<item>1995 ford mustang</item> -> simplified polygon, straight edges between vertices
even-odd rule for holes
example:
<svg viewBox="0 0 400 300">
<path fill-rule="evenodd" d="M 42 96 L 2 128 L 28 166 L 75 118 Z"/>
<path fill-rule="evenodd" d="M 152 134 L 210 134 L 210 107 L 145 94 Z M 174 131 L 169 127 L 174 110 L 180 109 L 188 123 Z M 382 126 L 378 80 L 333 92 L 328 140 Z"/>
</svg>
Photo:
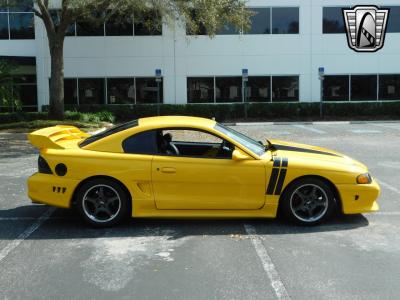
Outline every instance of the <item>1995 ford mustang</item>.
<svg viewBox="0 0 400 300">
<path fill-rule="evenodd" d="M 89 224 L 100 227 L 115 225 L 128 216 L 137 217 L 275 217 L 279 211 L 288 220 L 301 225 L 314 225 L 326 220 L 338 209 L 345 214 L 353 214 L 377 211 L 378 207 L 376 200 L 380 192 L 378 184 L 369 173 L 366 166 L 342 154 L 323 148 L 268 139 L 264 144 L 210 119 L 190 117 L 167 116 L 138 119 L 94 135 L 87 134 L 72 126 L 55 126 L 32 132 L 28 137 L 32 145 L 40 149 L 37 172 L 28 179 L 29 196 L 33 201 L 63 208 L 76 207 L 81 215 Z"/>
</svg>

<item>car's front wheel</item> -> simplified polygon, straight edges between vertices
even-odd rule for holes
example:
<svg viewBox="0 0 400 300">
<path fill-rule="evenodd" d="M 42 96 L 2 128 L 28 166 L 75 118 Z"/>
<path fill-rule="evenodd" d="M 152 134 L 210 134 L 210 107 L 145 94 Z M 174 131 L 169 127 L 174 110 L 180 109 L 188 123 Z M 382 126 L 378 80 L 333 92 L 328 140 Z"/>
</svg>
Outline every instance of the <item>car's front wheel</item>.
<svg viewBox="0 0 400 300">
<path fill-rule="evenodd" d="M 84 220 L 91 225 L 97 227 L 106 227 L 115 225 L 121 222 L 129 214 L 129 198 L 124 189 L 117 183 L 112 180 L 104 179 L 94 179 L 83 184 L 79 189 L 77 193 L 77 209 Z"/>
<path fill-rule="evenodd" d="M 328 219 L 332 214 L 335 208 L 335 200 L 333 190 L 324 181 L 317 178 L 304 178 L 296 181 L 289 186 L 283 195 L 281 205 L 282 212 L 287 219 L 292 222 L 301 225 L 316 225 Z"/>
</svg>

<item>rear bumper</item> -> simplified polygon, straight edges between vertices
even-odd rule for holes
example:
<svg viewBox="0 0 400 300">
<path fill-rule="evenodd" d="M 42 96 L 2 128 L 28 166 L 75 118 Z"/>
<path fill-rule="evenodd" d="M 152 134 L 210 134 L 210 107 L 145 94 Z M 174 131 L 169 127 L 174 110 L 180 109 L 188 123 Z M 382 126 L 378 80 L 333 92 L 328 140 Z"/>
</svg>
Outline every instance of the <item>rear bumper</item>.
<svg viewBox="0 0 400 300">
<path fill-rule="evenodd" d="M 39 173 L 35 173 L 35 174 L 28 178 L 28 195 L 31 200 L 36 203 L 40 203 L 63 208 L 69 208 L 71 205 L 71 201 L 73 193 L 75 189 L 79 183 L 79 181 L 59 177 L 52 175 Z"/>
<path fill-rule="evenodd" d="M 376 201 L 380 194 L 380 188 L 377 182 L 375 180 L 370 184 L 341 184 L 336 186 L 338 190 L 341 198 L 342 204 L 342 209 L 344 214 L 354 214 L 372 212 L 379 210 L 379 206 Z"/>
</svg>

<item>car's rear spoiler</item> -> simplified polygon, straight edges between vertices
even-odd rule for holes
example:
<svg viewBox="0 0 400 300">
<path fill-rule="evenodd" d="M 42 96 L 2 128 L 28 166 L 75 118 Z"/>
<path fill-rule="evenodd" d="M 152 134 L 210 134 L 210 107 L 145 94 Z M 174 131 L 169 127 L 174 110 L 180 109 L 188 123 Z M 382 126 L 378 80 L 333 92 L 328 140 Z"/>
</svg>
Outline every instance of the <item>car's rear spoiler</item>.
<svg viewBox="0 0 400 300">
<path fill-rule="evenodd" d="M 28 139 L 32 145 L 39 149 L 65 149 L 68 141 L 76 140 L 80 140 L 90 136 L 89 134 L 83 132 L 77 128 L 73 126 L 69 126 L 57 125 L 57 126 L 45 128 L 38 130 L 28 134 Z"/>
</svg>

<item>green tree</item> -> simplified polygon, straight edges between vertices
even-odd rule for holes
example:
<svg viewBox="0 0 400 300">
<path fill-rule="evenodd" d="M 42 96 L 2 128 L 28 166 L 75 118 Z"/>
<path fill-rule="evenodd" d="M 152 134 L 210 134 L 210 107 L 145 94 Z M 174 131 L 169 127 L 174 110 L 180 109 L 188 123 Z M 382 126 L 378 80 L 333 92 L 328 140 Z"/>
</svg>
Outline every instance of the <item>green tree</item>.
<svg viewBox="0 0 400 300">
<path fill-rule="evenodd" d="M 17 66 L 5 60 L 0 60 L 0 106 L 2 106 L 12 110 L 21 110 L 21 103 L 18 97 L 18 91 L 15 85 L 14 80 L 12 74 L 16 71 Z"/>
<path fill-rule="evenodd" d="M 42 0 L 34 0 L 35 5 L 34 9 L 35 15 L 42 19 L 47 32 L 51 61 L 50 100 L 49 114 L 53 117 L 62 119 L 64 115 L 64 65 L 63 56 L 64 42 L 67 30 L 77 19 L 94 22 L 103 22 L 109 18 L 132 18 L 134 13 L 136 17 L 145 15 L 154 12 L 160 16 L 163 22 L 170 26 L 177 22 L 186 25 L 191 32 L 197 32 L 200 27 L 205 28 L 208 35 L 213 36 L 223 25 L 230 24 L 240 30 L 248 28 L 251 14 L 245 7 L 246 0 L 149 0 L 60 0 L 56 1 Z M 157 21 L 146 19 L 145 25 L 149 27 L 158 26 Z M 54 2 L 59 2 L 59 7 L 52 6 Z M 57 9 L 57 18 L 54 18 L 54 9 Z M 9 0 L 20 4 L 22 0 Z"/>
</svg>

